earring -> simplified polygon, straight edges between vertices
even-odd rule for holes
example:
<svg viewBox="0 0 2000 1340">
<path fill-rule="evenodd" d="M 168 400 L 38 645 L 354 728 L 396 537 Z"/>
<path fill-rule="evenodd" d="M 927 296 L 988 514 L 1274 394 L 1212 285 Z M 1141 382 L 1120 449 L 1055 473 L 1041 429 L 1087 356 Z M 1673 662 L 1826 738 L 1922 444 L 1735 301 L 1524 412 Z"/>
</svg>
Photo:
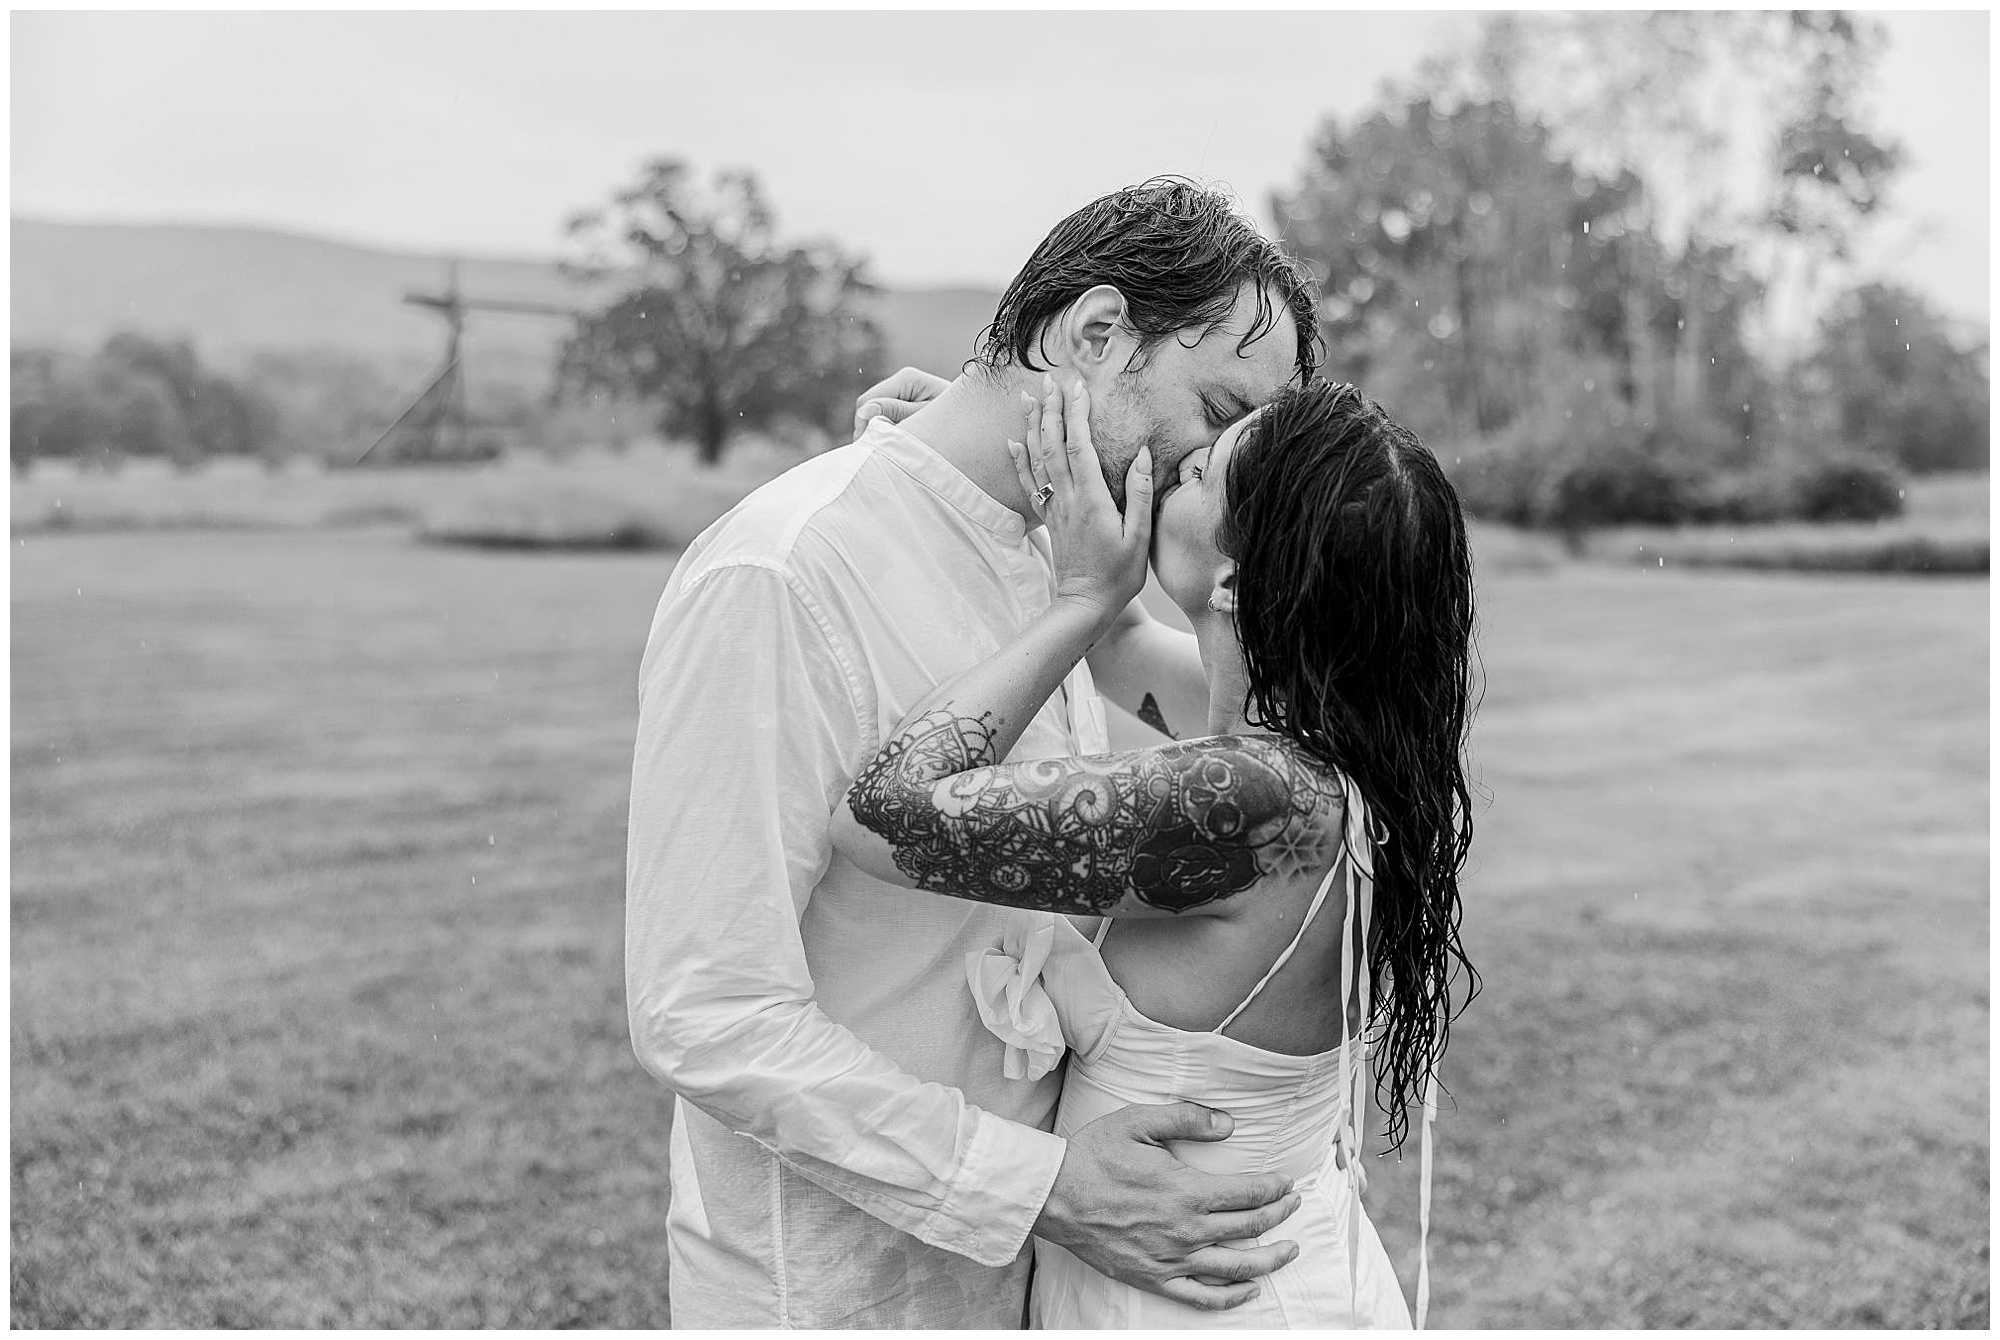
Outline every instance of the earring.
<svg viewBox="0 0 2000 1340">
<path fill-rule="evenodd" d="M 1207 601 L 1208 608 L 1213 612 L 1222 613 L 1221 607 L 1216 602 L 1215 596 L 1211 594 Z"/>
</svg>

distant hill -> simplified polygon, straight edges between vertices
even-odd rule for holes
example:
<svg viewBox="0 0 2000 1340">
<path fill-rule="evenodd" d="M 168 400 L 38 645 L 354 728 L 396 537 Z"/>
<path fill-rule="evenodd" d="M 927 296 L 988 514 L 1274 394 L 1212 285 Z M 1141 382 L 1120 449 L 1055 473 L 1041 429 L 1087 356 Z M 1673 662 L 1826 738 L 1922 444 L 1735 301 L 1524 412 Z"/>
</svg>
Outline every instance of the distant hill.
<svg viewBox="0 0 2000 1340">
<path fill-rule="evenodd" d="M 433 316 L 401 301 L 409 290 L 440 290 L 446 275 L 446 256 L 391 252 L 278 231 L 207 226 L 62 223 L 12 219 L 12 343 L 89 350 L 118 330 L 190 338 L 206 361 L 229 368 L 262 351 L 326 350 L 355 355 L 402 373 L 432 364 L 442 348 L 442 324 Z M 997 302 L 998 292 L 975 288 L 886 290 L 877 299 L 890 368 L 907 363 L 950 374 L 967 358 Z M 561 319 L 502 314 L 474 314 L 467 325 L 467 364 L 475 384 L 501 379 L 538 391 L 546 387 L 555 346 L 565 328 Z M 461 289 L 469 296 L 575 304 L 579 297 L 550 259 L 463 257 L 460 264 Z"/>
</svg>

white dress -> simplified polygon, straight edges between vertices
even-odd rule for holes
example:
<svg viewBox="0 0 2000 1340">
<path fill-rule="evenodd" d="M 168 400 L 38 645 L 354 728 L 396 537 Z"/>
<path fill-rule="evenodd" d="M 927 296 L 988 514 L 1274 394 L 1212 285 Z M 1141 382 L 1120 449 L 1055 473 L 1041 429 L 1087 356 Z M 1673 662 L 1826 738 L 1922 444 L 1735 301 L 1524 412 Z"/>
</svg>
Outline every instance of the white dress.
<svg viewBox="0 0 2000 1340">
<path fill-rule="evenodd" d="M 1098 952 L 1108 920 L 1094 941 L 1063 922 L 1009 935 L 1005 948 L 967 956 L 967 971 L 983 1021 L 1007 1043 L 1008 1077 L 1033 1077 L 1054 1066 L 1068 1046 L 1070 1057 L 1056 1123 L 1060 1136 L 1126 1105 L 1195 1101 L 1232 1114 L 1232 1136 L 1220 1142 L 1175 1142 L 1173 1152 L 1192 1167 L 1219 1174 L 1286 1174 L 1302 1197 L 1300 1209 L 1258 1242 L 1293 1239 L 1302 1249 L 1294 1262 L 1264 1278 L 1258 1299 L 1222 1313 L 1192 1308 L 1104 1277 L 1063 1248 L 1036 1240 L 1030 1322 L 1040 1329 L 1209 1328 L 1411 1328 L 1411 1316 L 1386 1251 L 1361 1206 L 1360 1122 L 1369 1080 L 1363 1045 L 1356 1038 L 1312 1057 L 1275 1053 L 1225 1035 L 1224 1031 L 1291 957 L 1343 868 L 1348 873 L 1344 959 L 1358 909 L 1365 938 L 1372 890 L 1370 847 L 1360 795 L 1349 783 L 1346 851 L 1321 884 L 1297 936 L 1237 1009 L 1212 1032 L 1189 1032 L 1156 1022 L 1137 1011 L 1111 976 Z M 1427 1101 L 1422 1139 L 1421 1216 L 1428 1229 L 1430 1117 L 1435 1105 Z M 1365 1018 L 1367 975 L 1343 961 L 1342 981 L 1359 982 Z M 1420 1267 L 1418 1318 L 1427 1310 L 1428 1271 Z"/>
</svg>

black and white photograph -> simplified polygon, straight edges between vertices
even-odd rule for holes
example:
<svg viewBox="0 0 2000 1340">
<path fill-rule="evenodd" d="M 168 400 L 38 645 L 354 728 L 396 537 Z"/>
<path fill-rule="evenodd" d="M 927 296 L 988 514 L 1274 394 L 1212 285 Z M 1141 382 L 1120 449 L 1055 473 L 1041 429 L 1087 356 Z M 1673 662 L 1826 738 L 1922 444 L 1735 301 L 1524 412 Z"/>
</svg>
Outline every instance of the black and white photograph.
<svg viewBox="0 0 2000 1340">
<path fill-rule="evenodd" d="M 1987 1329 L 1991 1326 L 1990 13 L 1986 10 L 58 10 L 11 12 L 10 1326 L 25 1330 Z"/>
</svg>

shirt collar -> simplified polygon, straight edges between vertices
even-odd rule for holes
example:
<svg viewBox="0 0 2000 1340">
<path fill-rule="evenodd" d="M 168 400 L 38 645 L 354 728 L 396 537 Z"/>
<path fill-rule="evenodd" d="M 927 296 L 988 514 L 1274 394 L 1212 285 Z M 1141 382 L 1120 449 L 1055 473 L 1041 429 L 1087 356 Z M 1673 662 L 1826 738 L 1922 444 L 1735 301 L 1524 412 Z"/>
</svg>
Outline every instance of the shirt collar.
<svg viewBox="0 0 2000 1340">
<path fill-rule="evenodd" d="M 980 527 L 989 530 L 1010 546 L 1024 543 L 1028 529 L 1022 516 L 999 502 L 925 443 L 901 427 L 880 416 L 872 421 L 862 437 L 877 451 Z"/>
</svg>

